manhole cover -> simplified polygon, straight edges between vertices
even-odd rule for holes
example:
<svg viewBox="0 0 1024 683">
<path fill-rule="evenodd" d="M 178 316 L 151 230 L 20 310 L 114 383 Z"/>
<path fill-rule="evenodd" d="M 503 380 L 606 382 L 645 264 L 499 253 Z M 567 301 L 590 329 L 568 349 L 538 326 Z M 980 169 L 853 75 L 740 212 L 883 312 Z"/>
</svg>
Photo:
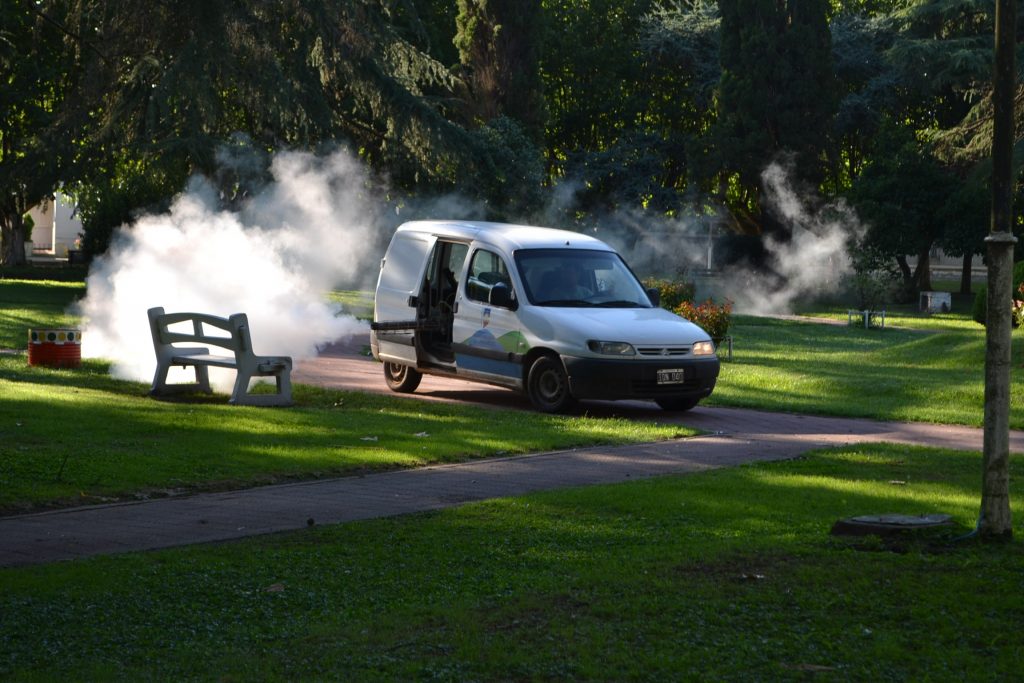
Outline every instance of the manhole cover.
<svg viewBox="0 0 1024 683">
<path fill-rule="evenodd" d="M 883 536 L 939 527 L 953 526 L 952 516 L 947 514 L 908 515 L 902 514 L 876 514 L 874 515 L 862 515 L 837 521 L 830 532 L 834 535 L 867 535 L 871 534 Z"/>
</svg>

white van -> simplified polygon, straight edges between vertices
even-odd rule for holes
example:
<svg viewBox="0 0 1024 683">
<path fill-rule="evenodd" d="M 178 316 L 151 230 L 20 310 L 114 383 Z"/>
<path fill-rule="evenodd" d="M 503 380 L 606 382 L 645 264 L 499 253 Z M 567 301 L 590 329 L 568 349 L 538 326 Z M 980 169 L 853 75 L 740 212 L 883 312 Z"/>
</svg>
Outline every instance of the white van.
<svg viewBox="0 0 1024 683">
<path fill-rule="evenodd" d="M 536 227 L 481 222 L 417 221 L 399 226 L 382 261 L 375 297 L 371 339 L 372 356 L 383 362 L 386 383 L 396 392 L 414 392 L 424 374 L 445 375 L 524 391 L 537 410 L 556 413 L 568 409 L 578 399 L 649 399 L 666 410 L 686 411 L 713 392 L 720 365 L 710 336 L 698 326 L 657 306 L 657 290 L 646 291 L 622 258 L 607 243 L 579 233 Z"/>
</svg>

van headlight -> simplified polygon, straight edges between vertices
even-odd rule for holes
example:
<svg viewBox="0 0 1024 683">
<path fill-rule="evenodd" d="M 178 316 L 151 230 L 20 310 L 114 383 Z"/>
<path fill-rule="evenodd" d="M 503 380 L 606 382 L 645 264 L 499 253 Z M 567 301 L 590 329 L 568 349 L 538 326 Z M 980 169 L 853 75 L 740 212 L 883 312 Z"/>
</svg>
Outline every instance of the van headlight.
<svg viewBox="0 0 1024 683">
<path fill-rule="evenodd" d="M 692 347 L 692 354 L 696 356 L 702 356 L 713 355 L 715 352 L 715 348 L 712 341 L 708 340 L 709 341 L 702 341 L 694 343 Z"/>
<path fill-rule="evenodd" d="M 606 355 L 629 356 L 635 355 L 634 347 L 630 344 L 625 342 L 603 341 L 591 340 L 586 343 L 591 352 Z"/>
</svg>

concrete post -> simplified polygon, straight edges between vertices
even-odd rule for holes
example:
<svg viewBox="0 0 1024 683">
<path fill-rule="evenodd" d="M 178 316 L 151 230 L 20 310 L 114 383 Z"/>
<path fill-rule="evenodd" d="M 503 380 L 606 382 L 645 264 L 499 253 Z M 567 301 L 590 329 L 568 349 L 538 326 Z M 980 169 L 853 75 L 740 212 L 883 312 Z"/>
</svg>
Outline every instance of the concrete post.
<svg viewBox="0 0 1024 683">
<path fill-rule="evenodd" d="M 1011 233 L 997 232 L 986 238 L 989 265 L 986 322 L 986 342 L 983 473 L 981 511 L 978 523 L 978 533 L 985 538 L 1012 538 L 1012 528 L 1009 493 L 1009 428 L 1012 309 L 1012 292 L 1013 252 L 1016 239 Z"/>
</svg>

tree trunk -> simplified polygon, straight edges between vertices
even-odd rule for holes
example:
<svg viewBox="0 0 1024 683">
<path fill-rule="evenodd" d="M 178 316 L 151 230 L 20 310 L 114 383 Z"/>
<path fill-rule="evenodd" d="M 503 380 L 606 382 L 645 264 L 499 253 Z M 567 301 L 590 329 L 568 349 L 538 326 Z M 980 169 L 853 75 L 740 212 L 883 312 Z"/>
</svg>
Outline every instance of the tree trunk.
<svg viewBox="0 0 1024 683">
<path fill-rule="evenodd" d="M 993 232 L 987 240 L 989 252 L 988 286 L 987 293 L 983 467 L 981 510 L 978 523 L 978 532 L 983 538 L 1008 539 L 1012 537 L 1012 529 L 1009 490 L 1009 428 L 1011 347 L 1011 331 L 1013 249 L 1016 239 L 1008 232 Z"/>
<path fill-rule="evenodd" d="M 973 253 L 967 252 L 963 255 L 960 288 L 959 293 L 967 295 L 971 294 L 972 288 L 972 271 Z"/>
<path fill-rule="evenodd" d="M 908 287 L 912 284 L 913 274 L 910 268 L 905 255 L 899 255 L 895 257 L 899 268 L 904 285 Z"/>
<path fill-rule="evenodd" d="M 0 265 L 7 267 L 12 266 L 24 265 L 27 261 L 24 245 L 24 228 L 20 213 L 13 213 L 0 210 Z"/>
<path fill-rule="evenodd" d="M 995 65 L 993 81 L 992 208 L 991 234 L 986 240 L 989 256 L 986 343 L 983 467 L 981 507 L 977 527 L 978 535 L 985 539 L 1008 539 L 1013 537 L 1009 493 L 1009 427 L 1010 399 L 1012 268 L 1015 239 L 1012 234 L 1014 181 L 1012 169 L 1012 150 L 1014 139 L 1016 0 L 998 0 L 996 4 L 995 37 Z"/>
<path fill-rule="evenodd" d="M 916 290 L 914 293 L 916 295 L 923 291 L 932 291 L 931 277 L 930 256 L 930 247 L 921 250 L 918 256 L 918 262 L 914 274 L 914 283 Z"/>
</svg>

